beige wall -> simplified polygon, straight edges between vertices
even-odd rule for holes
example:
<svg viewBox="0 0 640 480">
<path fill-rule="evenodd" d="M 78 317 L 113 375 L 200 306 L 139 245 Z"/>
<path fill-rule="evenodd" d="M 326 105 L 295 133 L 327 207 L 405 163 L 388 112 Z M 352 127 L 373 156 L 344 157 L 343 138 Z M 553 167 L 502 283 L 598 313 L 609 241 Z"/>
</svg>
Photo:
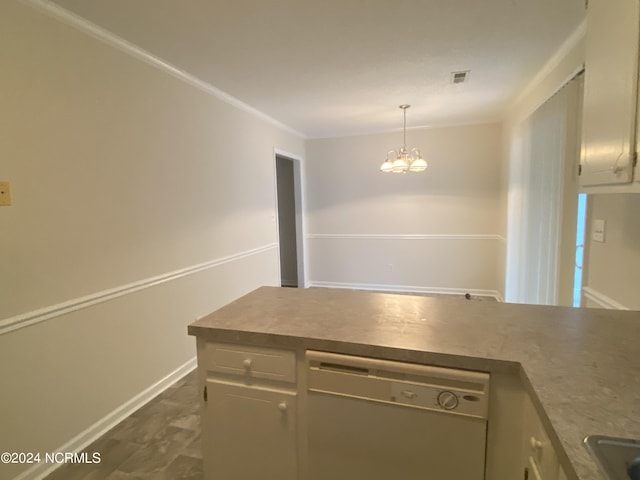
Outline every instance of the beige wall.
<svg viewBox="0 0 640 480">
<path fill-rule="evenodd" d="M 605 303 L 589 301 L 586 305 L 599 307 L 617 305 L 634 310 L 640 310 L 640 194 L 601 194 L 588 196 L 586 238 L 589 243 L 585 261 L 587 268 L 584 284 L 593 293 Z M 590 241 L 591 228 L 594 219 L 604 219 L 606 228 L 605 243 Z"/>
<path fill-rule="evenodd" d="M 274 147 L 303 156 L 304 141 L 256 116 L 233 107 L 195 87 L 15 1 L 0 2 L 0 146 L 0 180 L 11 182 L 14 206 L 0 208 L 0 374 L 2 378 L 0 445 L 3 451 L 50 451 L 58 448 L 139 393 L 193 359 L 196 346 L 185 330 L 188 323 L 262 284 L 278 284 L 275 212 Z M 11 332 L 7 327 L 22 318 L 42 319 L 47 311 L 52 318 Z M 0 478 L 10 478 L 22 468 L 0 464 Z M 57 304 L 75 310 L 60 316 L 50 310 Z M 94 305 L 80 303 L 82 297 L 97 300 Z M 101 293 L 118 293 L 100 300 Z M 158 283 L 144 282 L 157 277 Z"/>
<path fill-rule="evenodd" d="M 430 165 L 424 173 L 384 174 L 378 170 L 388 149 L 401 147 L 402 132 L 344 138 L 311 140 L 307 142 L 307 230 L 309 234 L 309 266 L 311 283 L 393 288 L 416 287 L 423 290 L 496 292 L 498 285 L 498 231 L 501 211 L 499 193 L 501 128 L 496 124 L 408 130 L 407 145 L 420 147 Z"/>
</svg>

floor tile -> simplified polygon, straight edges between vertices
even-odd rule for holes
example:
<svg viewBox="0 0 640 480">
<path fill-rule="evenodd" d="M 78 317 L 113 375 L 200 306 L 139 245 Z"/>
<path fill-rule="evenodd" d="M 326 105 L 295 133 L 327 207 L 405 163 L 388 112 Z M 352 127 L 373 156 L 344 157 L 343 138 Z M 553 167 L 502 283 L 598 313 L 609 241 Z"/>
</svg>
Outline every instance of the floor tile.
<svg viewBox="0 0 640 480">
<path fill-rule="evenodd" d="M 202 460 L 187 456 L 179 455 L 167 468 L 164 473 L 164 480 L 202 480 L 203 476 L 203 469 Z"/>
<path fill-rule="evenodd" d="M 202 454 L 200 448 L 200 407 L 198 395 L 196 372 L 191 372 L 117 425 L 85 449 L 89 453 L 97 452 L 101 453 L 101 462 L 97 464 L 65 464 L 45 478 L 48 480 L 202 480 Z"/>
</svg>

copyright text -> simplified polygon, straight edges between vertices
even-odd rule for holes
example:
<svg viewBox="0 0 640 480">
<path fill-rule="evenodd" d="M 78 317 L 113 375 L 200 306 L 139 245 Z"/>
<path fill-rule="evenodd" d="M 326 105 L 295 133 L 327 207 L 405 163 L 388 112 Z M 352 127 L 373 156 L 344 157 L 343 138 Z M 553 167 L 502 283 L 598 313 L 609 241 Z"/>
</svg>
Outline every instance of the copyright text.
<svg viewBox="0 0 640 480">
<path fill-rule="evenodd" d="M 98 452 L 58 452 L 47 452 L 43 454 L 39 452 L 3 452 L 0 456 L 0 463 L 7 464 L 37 464 L 41 463 L 52 464 L 64 464 L 68 463 L 79 464 L 92 464 L 101 462 L 101 454 Z"/>
</svg>

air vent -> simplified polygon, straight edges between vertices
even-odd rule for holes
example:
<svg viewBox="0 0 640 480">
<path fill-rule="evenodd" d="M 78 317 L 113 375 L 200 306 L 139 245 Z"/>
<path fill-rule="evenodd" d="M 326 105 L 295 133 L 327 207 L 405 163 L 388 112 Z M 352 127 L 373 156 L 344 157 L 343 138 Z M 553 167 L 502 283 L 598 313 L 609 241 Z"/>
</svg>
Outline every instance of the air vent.
<svg viewBox="0 0 640 480">
<path fill-rule="evenodd" d="M 458 84 L 466 82 L 468 78 L 470 72 L 468 71 L 460 71 L 456 72 L 452 72 L 451 75 L 451 80 L 453 84 Z"/>
</svg>

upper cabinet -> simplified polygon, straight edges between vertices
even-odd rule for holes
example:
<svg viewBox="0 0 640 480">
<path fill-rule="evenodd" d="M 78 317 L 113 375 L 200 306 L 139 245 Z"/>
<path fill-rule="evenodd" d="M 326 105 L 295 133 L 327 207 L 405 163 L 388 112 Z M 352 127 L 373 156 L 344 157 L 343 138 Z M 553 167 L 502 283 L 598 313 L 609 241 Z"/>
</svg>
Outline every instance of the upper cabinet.
<svg viewBox="0 0 640 480">
<path fill-rule="evenodd" d="M 596 193 L 599 189 L 640 191 L 640 167 L 635 168 L 637 147 L 636 143 L 638 96 L 638 75 L 640 28 L 640 0 L 589 0 L 587 16 L 585 75 L 580 183 L 584 191 Z"/>
</svg>

